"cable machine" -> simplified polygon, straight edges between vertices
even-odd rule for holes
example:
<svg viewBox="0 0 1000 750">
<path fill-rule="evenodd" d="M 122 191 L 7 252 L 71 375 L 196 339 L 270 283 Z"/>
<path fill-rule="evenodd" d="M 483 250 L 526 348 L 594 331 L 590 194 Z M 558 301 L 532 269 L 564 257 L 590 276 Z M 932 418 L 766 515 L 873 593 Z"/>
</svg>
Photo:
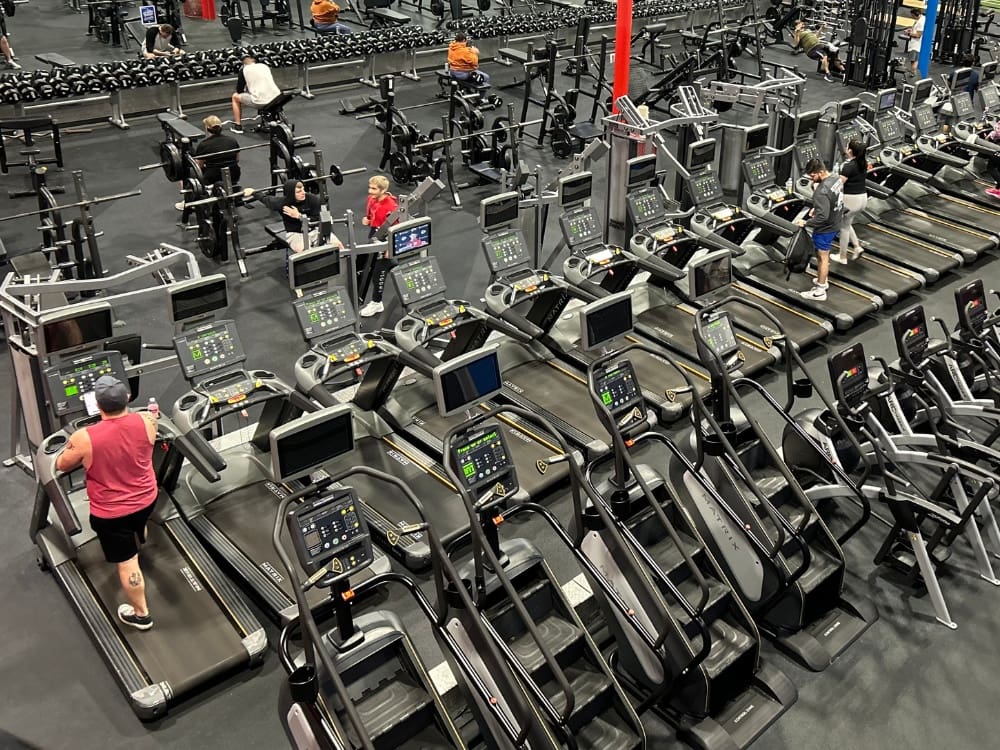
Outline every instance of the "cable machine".
<svg viewBox="0 0 1000 750">
<path fill-rule="evenodd" d="M 894 66 L 890 64 L 893 58 L 893 50 L 896 45 L 895 34 L 895 24 L 902 0 L 852 0 L 849 15 L 851 19 L 847 43 L 845 84 L 865 87 L 869 90 L 876 90 L 892 84 Z"/>
<path fill-rule="evenodd" d="M 940 0 L 935 27 L 933 54 L 936 61 L 942 63 L 956 63 L 960 61 L 963 54 L 972 50 L 980 6 L 980 0 Z"/>
</svg>

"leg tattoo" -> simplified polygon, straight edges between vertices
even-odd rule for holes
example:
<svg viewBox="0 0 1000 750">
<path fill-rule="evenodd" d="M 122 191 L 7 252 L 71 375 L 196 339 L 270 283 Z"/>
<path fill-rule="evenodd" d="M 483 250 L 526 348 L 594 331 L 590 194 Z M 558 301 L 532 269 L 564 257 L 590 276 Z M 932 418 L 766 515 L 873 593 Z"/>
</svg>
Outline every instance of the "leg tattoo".
<svg viewBox="0 0 1000 750">
<path fill-rule="evenodd" d="M 136 571 L 130 574 L 128 580 L 129 584 L 133 587 L 139 587 L 142 583 L 142 577 L 140 572 Z"/>
</svg>

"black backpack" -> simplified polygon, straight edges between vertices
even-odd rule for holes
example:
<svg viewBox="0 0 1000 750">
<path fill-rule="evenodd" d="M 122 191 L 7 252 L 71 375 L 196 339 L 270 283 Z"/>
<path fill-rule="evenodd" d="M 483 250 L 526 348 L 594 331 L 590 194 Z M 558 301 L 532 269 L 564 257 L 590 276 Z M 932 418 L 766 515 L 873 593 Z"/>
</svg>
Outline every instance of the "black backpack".
<svg viewBox="0 0 1000 750">
<path fill-rule="evenodd" d="M 797 232 L 791 237 L 787 246 L 784 262 L 786 269 L 786 280 L 794 273 L 801 273 L 805 272 L 811 260 L 814 251 L 811 239 L 805 228 L 799 228 Z"/>
</svg>

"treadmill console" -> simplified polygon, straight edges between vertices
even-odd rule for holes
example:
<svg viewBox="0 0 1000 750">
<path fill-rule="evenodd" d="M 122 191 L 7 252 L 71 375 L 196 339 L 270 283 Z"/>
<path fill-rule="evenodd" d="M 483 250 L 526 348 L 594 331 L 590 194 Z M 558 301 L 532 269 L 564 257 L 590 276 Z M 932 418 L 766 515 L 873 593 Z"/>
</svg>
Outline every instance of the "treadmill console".
<svg viewBox="0 0 1000 750">
<path fill-rule="evenodd" d="M 855 409 L 866 401 L 869 391 L 868 382 L 869 378 L 865 360 L 864 349 L 862 343 L 857 343 L 834 355 L 828 359 L 828 369 L 839 398 L 843 398 L 846 406 L 851 409 Z M 839 382 L 839 388 L 835 385 Z"/>
<path fill-rule="evenodd" d="M 755 189 L 764 187 L 774 185 L 775 177 L 770 157 L 748 157 L 743 160 L 742 166 L 744 178 L 751 188 Z M 780 195 L 784 197 L 784 192 L 780 190 Z"/>
<path fill-rule="evenodd" d="M 687 179 L 687 185 L 692 201 L 697 208 L 706 207 L 722 201 L 724 196 L 722 186 L 714 173 L 706 172 L 701 174 L 692 176 Z"/>
<path fill-rule="evenodd" d="M 918 135 L 927 135 L 937 128 L 937 119 L 930 104 L 922 104 L 912 109 L 913 121 Z"/>
<path fill-rule="evenodd" d="M 981 278 L 960 286 L 955 292 L 955 298 L 960 324 L 967 331 L 971 333 L 978 333 L 982 331 L 984 323 L 988 315 L 984 286 Z"/>
<path fill-rule="evenodd" d="M 178 357 L 184 377 L 189 381 L 195 381 L 210 373 L 226 368 L 231 368 L 245 361 L 246 355 L 233 320 L 222 320 L 201 325 L 188 332 L 174 338 L 174 347 Z"/>
<path fill-rule="evenodd" d="M 531 294 L 547 286 L 551 278 L 550 274 L 546 271 L 542 270 L 523 270 L 523 271 L 512 273 L 504 276 L 502 280 L 509 287 L 518 295 L 527 294 Z"/>
<path fill-rule="evenodd" d="M 82 353 L 44 371 L 51 407 L 58 418 L 87 411 L 89 415 L 96 407 L 96 400 L 91 407 L 87 402 L 94 390 L 96 380 L 104 375 L 111 375 L 123 382 L 128 382 L 121 355 L 118 351 L 103 351 L 87 354 Z"/>
<path fill-rule="evenodd" d="M 663 197 L 659 190 L 654 187 L 646 187 L 630 191 L 626 197 L 628 212 L 634 225 L 640 228 L 660 220 L 664 212 Z"/>
<path fill-rule="evenodd" d="M 424 258 L 418 258 L 401 264 L 392 270 L 391 277 L 404 308 L 408 308 L 416 305 L 420 302 L 445 294 L 447 288 L 436 259 L 432 255 Z"/>
<path fill-rule="evenodd" d="M 917 305 L 893 317 L 893 330 L 898 352 L 902 362 L 906 363 L 906 353 L 915 362 L 919 363 L 923 358 L 928 346 L 929 336 L 925 313 L 922 305 Z"/>
<path fill-rule="evenodd" d="M 342 286 L 331 289 L 322 289 L 311 292 L 293 302 L 293 308 L 304 337 L 308 341 L 354 325 L 356 318 L 352 305 L 348 301 L 346 290 Z"/>
<path fill-rule="evenodd" d="M 800 174 L 804 172 L 806 164 L 813 159 L 817 159 L 821 158 L 818 146 L 815 141 L 809 141 L 796 144 L 795 149 L 795 155 Z"/>
<path fill-rule="evenodd" d="M 903 141 L 904 135 L 902 127 L 898 119 L 890 113 L 886 113 L 878 116 L 875 122 L 875 126 L 880 140 L 883 146 L 892 146 L 898 144 Z"/>
<path fill-rule="evenodd" d="M 252 393 L 262 386 L 262 380 L 252 378 L 249 374 L 242 370 L 238 370 L 234 372 L 223 374 L 217 378 L 201 381 L 198 385 L 198 390 L 205 394 L 212 404 L 235 404 L 246 399 Z"/>
<path fill-rule="evenodd" d="M 497 274 L 517 266 L 530 264 L 531 258 L 525 237 L 520 229 L 507 229 L 487 234 L 482 240 L 481 245 L 492 273 Z"/>
<path fill-rule="evenodd" d="M 565 212 L 559 219 L 563 235 L 570 249 L 585 247 L 603 242 L 603 235 L 601 223 L 595 211 L 589 207 L 580 207 Z"/>
<path fill-rule="evenodd" d="M 316 348 L 326 355 L 327 359 L 330 363 L 337 363 L 350 364 L 362 358 L 364 354 L 377 348 L 376 339 L 353 334 L 319 344 Z"/>
<path fill-rule="evenodd" d="M 287 522 L 293 545 L 303 569 L 311 575 L 326 567 L 332 575 L 324 581 L 331 582 L 341 580 L 370 565 L 374 559 L 371 539 L 355 490 L 348 488 L 342 488 L 307 499 L 288 513 Z"/>
<path fill-rule="evenodd" d="M 842 154 L 846 154 L 848 145 L 852 141 L 864 141 L 861 130 L 852 122 L 842 125 L 838 127 L 836 135 L 838 142 L 839 149 Z M 818 154 L 818 146 L 817 148 L 817 156 Z"/>
<path fill-rule="evenodd" d="M 950 97 L 954 116 L 960 121 L 973 116 L 975 112 L 971 97 L 968 92 L 963 91 Z"/>
<path fill-rule="evenodd" d="M 620 432 L 626 434 L 635 427 L 646 428 L 648 424 L 645 403 L 632 363 L 627 358 L 620 361 L 606 363 L 595 368 L 593 372 L 593 392 L 610 414 Z"/>
<path fill-rule="evenodd" d="M 742 353 L 735 335 L 730 317 L 727 312 L 719 312 L 706 319 L 701 313 L 695 318 L 700 334 L 697 338 L 700 359 L 712 370 L 718 370 L 716 356 L 723 362 L 727 371 L 733 370 L 738 366 Z"/>
<path fill-rule="evenodd" d="M 515 469 L 499 423 L 484 423 L 466 432 L 457 434 L 451 444 L 452 457 L 465 488 L 474 498 L 487 497 L 480 509 L 496 504 L 517 491 L 519 486 Z"/>
</svg>

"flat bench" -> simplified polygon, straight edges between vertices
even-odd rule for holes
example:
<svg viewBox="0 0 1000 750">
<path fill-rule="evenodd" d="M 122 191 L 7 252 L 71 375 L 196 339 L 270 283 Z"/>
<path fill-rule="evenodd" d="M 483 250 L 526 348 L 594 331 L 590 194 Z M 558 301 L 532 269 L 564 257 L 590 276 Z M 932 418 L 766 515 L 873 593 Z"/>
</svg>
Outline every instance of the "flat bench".
<svg viewBox="0 0 1000 750">
<path fill-rule="evenodd" d="M 372 8 L 366 12 L 371 18 L 371 29 L 388 28 L 405 25 L 409 24 L 412 20 L 409 16 L 387 8 Z"/>
<path fill-rule="evenodd" d="M 456 78 L 451 75 L 450 69 L 436 71 L 440 87 L 445 93 L 450 87 L 451 81 L 455 81 L 460 87 L 468 91 L 482 94 L 490 90 L 491 86 L 487 84 L 475 83 L 473 80 Z"/>
<path fill-rule="evenodd" d="M 75 67 L 78 63 L 60 54 L 51 52 L 41 53 L 35 55 L 35 59 L 41 63 L 49 65 L 53 71 L 60 68 L 66 68 Z"/>
<path fill-rule="evenodd" d="M 169 140 L 175 142 L 186 140 L 190 142 L 195 142 L 205 137 L 204 131 L 184 119 L 180 118 L 173 114 L 164 112 L 157 115 L 157 119 Z"/>
</svg>

